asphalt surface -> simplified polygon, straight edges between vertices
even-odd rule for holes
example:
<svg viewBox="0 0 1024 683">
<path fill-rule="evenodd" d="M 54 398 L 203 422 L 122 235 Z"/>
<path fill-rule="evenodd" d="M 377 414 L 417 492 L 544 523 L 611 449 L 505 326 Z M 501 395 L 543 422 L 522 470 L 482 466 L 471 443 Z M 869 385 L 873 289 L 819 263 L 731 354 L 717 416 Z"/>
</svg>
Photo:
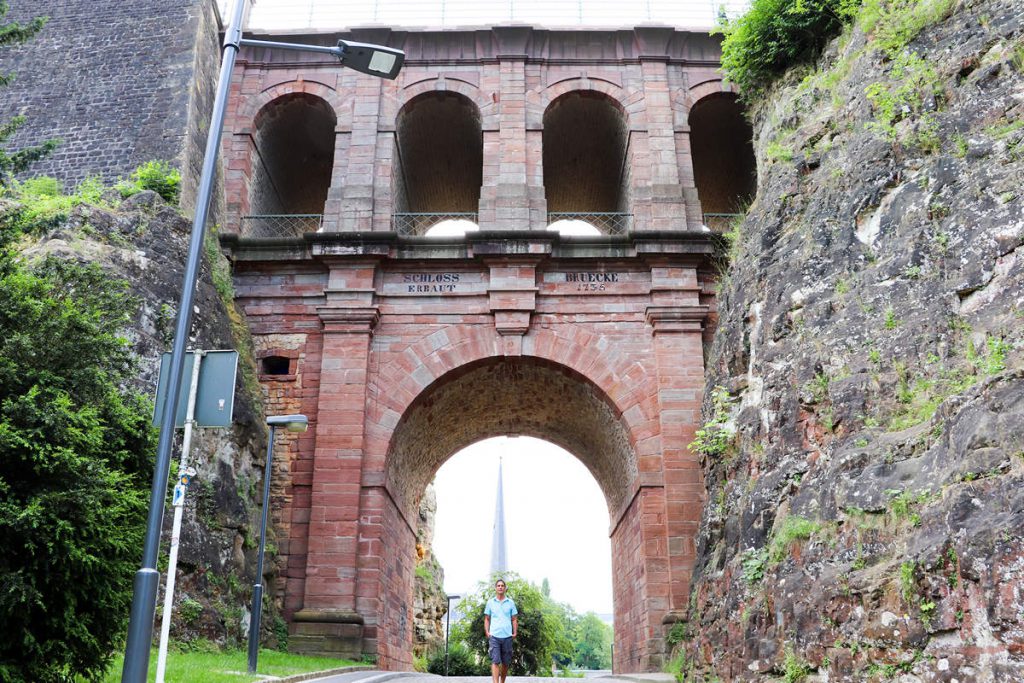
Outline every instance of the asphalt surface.
<svg viewBox="0 0 1024 683">
<path fill-rule="evenodd" d="M 305 683 L 381 683 L 397 681 L 401 683 L 471 683 L 490 683 L 491 677 L 443 677 L 435 675 L 410 672 L 390 672 L 375 670 L 353 671 L 305 679 Z M 596 683 L 673 683 L 672 675 L 660 673 L 612 675 L 608 672 L 591 672 L 596 675 L 584 675 L 586 679 L 591 679 Z M 553 683 L 554 678 L 509 676 L 505 683 Z"/>
</svg>

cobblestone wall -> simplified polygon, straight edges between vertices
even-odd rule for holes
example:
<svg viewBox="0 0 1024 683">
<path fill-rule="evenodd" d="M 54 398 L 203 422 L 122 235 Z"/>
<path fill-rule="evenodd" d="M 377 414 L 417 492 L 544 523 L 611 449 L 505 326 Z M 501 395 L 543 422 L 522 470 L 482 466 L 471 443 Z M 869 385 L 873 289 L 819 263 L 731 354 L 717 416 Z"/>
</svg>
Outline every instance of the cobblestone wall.
<svg viewBox="0 0 1024 683">
<path fill-rule="evenodd" d="M 110 182 L 131 172 L 137 165 L 152 159 L 170 160 L 183 169 L 185 206 L 189 205 L 199 172 L 207 126 L 189 124 L 194 120 L 208 120 L 219 61 L 216 11 L 211 0 L 139 0 L 130 3 L 90 0 L 14 0 L 8 19 L 21 20 L 40 15 L 50 17 L 42 32 L 25 45 L 3 51 L 4 70 L 16 73 L 14 82 L 4 89 L 0 101 L 0 121 L 21 113 L 28 119 L 11 142 L 17 146 L 36 144 L 57 137 L 62 144 L 46 159 L 34 165 L 30 173 L 52 175 L 72 186 L 91 174 Z"/>
</svg>

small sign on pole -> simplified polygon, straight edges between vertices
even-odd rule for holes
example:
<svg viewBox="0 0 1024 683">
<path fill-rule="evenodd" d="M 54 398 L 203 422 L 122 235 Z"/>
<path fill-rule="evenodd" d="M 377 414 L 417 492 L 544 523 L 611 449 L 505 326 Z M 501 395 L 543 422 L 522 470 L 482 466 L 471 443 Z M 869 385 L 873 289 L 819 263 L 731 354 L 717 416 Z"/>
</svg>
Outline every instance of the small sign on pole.
<svg viewBox="0 0 1024 683">
<path fill-rule="evenodd" d="M 229 427 L 232 421 L 234 392 L 237 369 L 238 353 L 232 349 L 221 351 L 204 351 L 200 371 L 194 414 L 195 427 Z M 166 396 L 166 371 L 171 357 L 170 353 L 162 354 L 153 424 L 157 424 Z M 183 382 L 178 396 L 175 423 L 175 427 L 183 427 L 185 422 L 190 386 Z M 184 375 L 189 376 L 196 357 L 196 352 L 186 352 Z"/>
</svg>

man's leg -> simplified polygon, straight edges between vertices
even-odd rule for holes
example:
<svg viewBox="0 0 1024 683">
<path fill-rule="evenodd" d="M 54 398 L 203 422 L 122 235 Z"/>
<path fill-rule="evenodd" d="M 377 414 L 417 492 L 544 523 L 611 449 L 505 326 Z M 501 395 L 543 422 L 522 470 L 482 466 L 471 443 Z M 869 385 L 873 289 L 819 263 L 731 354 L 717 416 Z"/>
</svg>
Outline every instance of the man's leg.
<svg viewBox="0 0 1024 683">
<path fill-rule="evenodd" d="M 492 663 L 491 669 L 492 671 L 492 683 L 499 683 L 504 680 L 504 676 L 500 676 L 501 665 L 495 664 Z"/>
<path fill-rule="evenodd" d="M 502 646 L 500 650 L 501 654 L 501 660 L 500 681 L 497 683 L 505 683 L 509 666 L 511 662 L 512 652 L 512 645 L 513 639 L 510 637 L 502 641 Z"/>
<path fill-rule="evenodd" d="M 489 655 L 491 659 L 492 683 L 499 683 L 500 666 L 501 658 L 501 650 L 496 638 L 492 636 L 488 639 L 488 645 Z"/>
<path fill-rule="evenodd" d="M 505 683 L 508 669 L 508 665 L 502 664 L 500 668 L 500 679 L 499 683 Z"/>
</svg>

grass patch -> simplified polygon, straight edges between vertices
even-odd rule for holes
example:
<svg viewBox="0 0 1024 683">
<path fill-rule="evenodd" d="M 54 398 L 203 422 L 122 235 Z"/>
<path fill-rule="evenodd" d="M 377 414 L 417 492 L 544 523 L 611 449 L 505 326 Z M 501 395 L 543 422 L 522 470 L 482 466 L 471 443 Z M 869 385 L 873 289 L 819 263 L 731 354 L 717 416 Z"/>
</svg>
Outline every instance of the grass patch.
<svg viewBox="0 0 1024 683">
<path fill-rule="evenodd" d="M 821 528 L 821 523 L 796 516 L 790 516 L 785 519 L 782 525 L 773 536 L 769 545 L 768 559 L 772 564 L 777 564 L 783 561 L 787 555 L 790 545 L 796 541 L 808 539 Z"/>
<path fill-rule="evenodd" d="M 359 665 L 361 662 L 323 657 L 311 657 L 270 650 L 260 650 L 256 675 L 247 674 L 247 652 L 243 650 L 221 652 L 168 652 L 165 678 L 169 681 L 201 681 L 205 683 L 248 683 L 261 680 L 268 675 L 281 677 L 302 673 Z M 119 653 L 113 660 L 110 667 L 99 683 L 119 683 L 123 664 L 123 653 Z M 150 657 L 148 681 L 154 680 L 158 653 L 153 649 Z"/>
</svg>

